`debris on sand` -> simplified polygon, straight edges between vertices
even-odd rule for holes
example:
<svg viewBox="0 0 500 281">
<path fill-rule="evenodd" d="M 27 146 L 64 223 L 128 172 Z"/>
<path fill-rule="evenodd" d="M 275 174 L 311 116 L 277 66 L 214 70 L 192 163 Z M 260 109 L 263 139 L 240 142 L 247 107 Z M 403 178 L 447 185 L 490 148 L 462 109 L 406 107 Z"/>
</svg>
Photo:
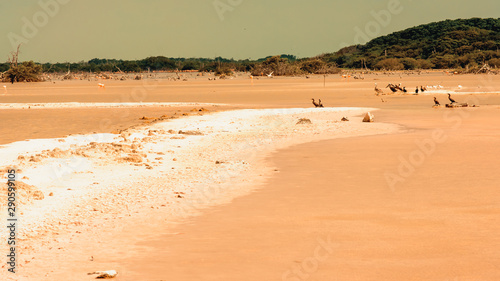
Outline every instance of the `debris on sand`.
<svg viewBox="0 0 500 281">
<path fill-rule="evenodd" d="M 178 133 L 178 134 L 189 135 L 203 135 L 203 133 L 197 130 L 195 131 L 191 130 L 193 131 L 184 131 L 180 130 Z"/>
<path fill-rule="evenodd" d="M 346 117 L 344 117 L 340 120 L 342 121 L 346 122 L 344 121 L 348 121 L 350 120 Z"/>
<path fill-rule="evenodd" d="M 42 191 L 41 191 L 36 187 L 32 185 L 30 185 L 21 181 L 16 181 L 14 186 L 19 198 L 19 203 L 22 204 L 26 204 L 32 201 L 33 200 L 42 200 L 44 199 L 44 195 Z M 4 184 L 4 189 L 0 188 L 1 193 L 0 194 L 0 199 L 5 201 L 4 196 L 6 199 L 7 191 L 9 187 L 7 183 Z"/>
<path fill-rule="evenodd" d="M 363 122 L 374 122 L 374 115 L 369 112 L 367 114 L 366 112 L 365 118 L 364 116 Z"/>
<path fill-rule="evenodd" d="M 209 111 L 209 110 L 202 107 L 202 109 L 201 107 L 200 109 L 194 108 L 189 111 L 194 112 L 205 112 Z"/>
<path fill-rule="evenodd" d="M 99 275 L 95 278 L 100 279 L 108 279 L 116 277 L 116 276 L 118 273 L 114 270 L 109 270 L 105 271 L 99 271 L 88 273 L 88 275 Z"/>
<path fill-rule="evenodd" d="M 32 192 L 31 191 L 29 195 L 35 200 L 42 200 L 44 199 L 44 195 L 42 191 L 38 190 L 36 190 Z"/>
<path fill-rule="evenodd" d="M 136 154 L 130 154 L 127 156 L 122 158 L 124 161 L 129 162 L 136 163 L 140 163 L 144 160 L 143 159 L 140 155 Z"/>
<path fill-rule="evenodd" d="M 446 107 L 449 108 L 454 108 L 469 107 L 468 103 L 452 103 L 450 104 L 446 104 Z M 474 105 L 473 107 L 475 107 Z"/>
<path fill-rule="evenodd" d="M 312 124 L 312 121 L 310 119 L 306 118 L 301 118 L 296 124 L 296 125 L 305 124 Z"/>
</svg>

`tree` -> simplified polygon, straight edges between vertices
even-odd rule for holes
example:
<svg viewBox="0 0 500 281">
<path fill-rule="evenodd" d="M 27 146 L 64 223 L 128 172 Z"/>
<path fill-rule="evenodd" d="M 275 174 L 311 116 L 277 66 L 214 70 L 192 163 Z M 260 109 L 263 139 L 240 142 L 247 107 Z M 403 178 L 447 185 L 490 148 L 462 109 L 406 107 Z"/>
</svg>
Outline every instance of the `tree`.
<svg viewBox="0 0 500 281">
<path fill-rule="evenodd" d="M 11 55 L 8 60 L 10 67 L 4 75 L 4 80 L 10 81 L 11 83 L 18 82 L 39 82 L 40 80 L 39 76 L 42 72 L 42 65 L 36 64 L 32 61 L 26 62 L 19 64 L 18 60 L 20 51 L 20 45 L 18 45 L 16 52 L 11 52 Z"/>
</svg>

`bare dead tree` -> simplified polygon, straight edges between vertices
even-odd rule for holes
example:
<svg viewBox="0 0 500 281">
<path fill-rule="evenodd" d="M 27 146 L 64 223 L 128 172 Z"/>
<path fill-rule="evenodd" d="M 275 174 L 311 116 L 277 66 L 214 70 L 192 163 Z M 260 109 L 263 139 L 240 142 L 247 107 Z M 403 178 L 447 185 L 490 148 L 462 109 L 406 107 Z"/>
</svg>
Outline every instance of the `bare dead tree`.
<svg viewBox="0 0 500 281">
<path fill-rule="evenodd" d="M 18 65 L 18 61 L 20 50 L 21 45 L 20 43 L 17 47 L 16 51 L 11 52 L 11 56 L 8 59 L 8 61 L 12 68 L 13 67 L 17 67 Z"/>
<path fill-rule="evenodd" d="M 115 67 L 119 70 L 120 73 L 124 74 L 124 73 L 115 63 L 114 66 Z"/>
</svg>

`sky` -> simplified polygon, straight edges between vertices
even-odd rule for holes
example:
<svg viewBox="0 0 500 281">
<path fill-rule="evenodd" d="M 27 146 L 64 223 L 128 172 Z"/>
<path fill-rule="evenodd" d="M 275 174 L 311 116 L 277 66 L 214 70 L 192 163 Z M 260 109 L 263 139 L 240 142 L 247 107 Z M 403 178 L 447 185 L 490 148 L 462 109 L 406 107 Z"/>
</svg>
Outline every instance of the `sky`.
<svg viewBox="0 0 500 281">
<path fill-rule="evenodd" d="M 249 0 L 41 0 L 0 0 L 0 61 L 5 61 L 17 45 L 21 43 L 20 61 L 33 60 L 39 62 L 78 62 L 98 58 L 134 60 L 154 56 L 181 57 L 203 57 L 212 58 L 218 56 L 237 59 L 255 59 L 278 54 L 291 54 L 300 57 L 309 57 L 336 51 L 344 46 L 365 42 L 371 39 L 422 24 L 449 19 L 480 17 L 485 18 L 498 18 L 500 14 L 500 0 L 459 1 L 455 0 Z"/>
</svg>

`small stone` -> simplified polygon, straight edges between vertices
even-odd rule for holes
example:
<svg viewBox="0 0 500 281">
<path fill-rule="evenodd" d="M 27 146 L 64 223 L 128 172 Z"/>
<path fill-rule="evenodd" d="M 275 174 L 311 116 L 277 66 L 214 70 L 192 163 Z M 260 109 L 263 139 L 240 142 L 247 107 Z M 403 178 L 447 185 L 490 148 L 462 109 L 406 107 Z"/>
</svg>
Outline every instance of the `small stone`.
<svg viewBox="0 0 500 281">
<path fill-rule="evenodd" d="M 115 278 L 118 273 L 114 270 L 109 270 L 105 271 L 99 271 L 88 273 L 88 275 L 93 275 L 97 274 L 98 276 L 96 278 L 100 279 Z"/>
<path fill-rule="evenodd" d="M 374 122 L 374 115 L 372 115 L 369 111 L 365 116 L 363 120 L 363 122 Z"/>
</svg>

